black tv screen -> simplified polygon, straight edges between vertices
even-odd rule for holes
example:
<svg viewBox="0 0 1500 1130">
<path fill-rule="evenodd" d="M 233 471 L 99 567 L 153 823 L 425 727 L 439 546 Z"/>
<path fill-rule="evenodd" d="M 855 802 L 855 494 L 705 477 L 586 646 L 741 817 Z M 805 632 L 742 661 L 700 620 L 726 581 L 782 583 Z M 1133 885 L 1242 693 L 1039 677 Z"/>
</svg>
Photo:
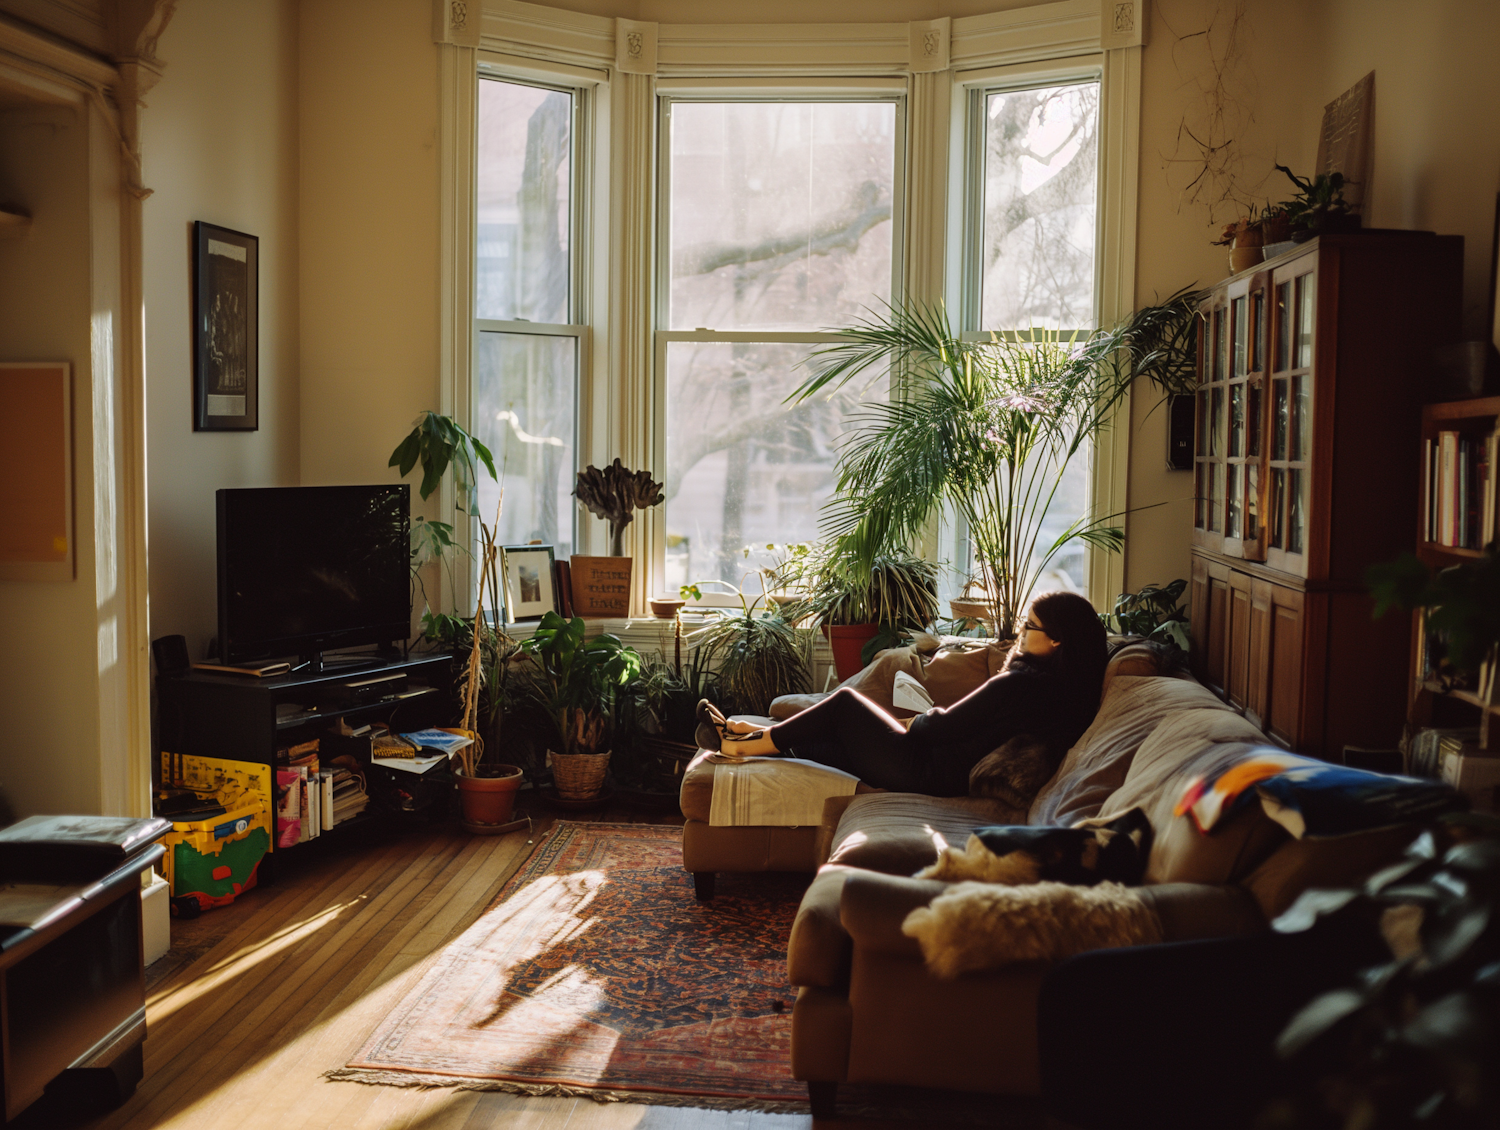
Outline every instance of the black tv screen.
<svg viewBox="0 0 1500 1130">
<path fill-rule="evenodd" d="M 328 649 L 408 639 L 410 631 L 409 485 L 400 485 L 220 489 L 217 493 L 219 651 L 222 663 L 238 663 L 296 655 L 311 658 Z"/>
</svg>

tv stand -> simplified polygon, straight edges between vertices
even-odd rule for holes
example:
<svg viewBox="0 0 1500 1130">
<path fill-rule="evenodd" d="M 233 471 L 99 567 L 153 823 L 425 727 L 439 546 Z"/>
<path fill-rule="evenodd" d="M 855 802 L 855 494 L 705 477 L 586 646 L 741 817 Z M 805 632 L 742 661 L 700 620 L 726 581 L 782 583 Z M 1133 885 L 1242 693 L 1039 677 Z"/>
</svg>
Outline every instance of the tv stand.
<svg viewBox="0 0 1500 1130">
<path fill-rule="evenodd" d="M 452 655 L 417 653 L 388 662 L 371 657 L 348 657 L 360 667 L 338 666 L 340 657 L 306 656 L 309 666 L 286 674 L 256 679 L 220 672 L 192 670 L 178 676 L 157 678 L 159 748 L 171 753 L 275 765 L 276 749 L 331 734 L 341 718 L 356 728 L 367 722 L 395 723 L 397 729 L 412 730 L 452 722 Z M 369 699 L 352 699 L 343 684 L 352 678 L 365 679 L 366 671 L 409 676 L 403 695 Z M 377 818 L 369 809 L 365 814 L 322 833 L 315 843 Z M 261 867 L 264 878 L 270 880 L 284 851 L 300 852 L 302 843 L 285 850 L 274 848 Z M 291 703 L 303 708 L 295 714 L 277 710 Z M 325 666 L 324 671 L 311 671 L 313 661 Z"/>
</svg>

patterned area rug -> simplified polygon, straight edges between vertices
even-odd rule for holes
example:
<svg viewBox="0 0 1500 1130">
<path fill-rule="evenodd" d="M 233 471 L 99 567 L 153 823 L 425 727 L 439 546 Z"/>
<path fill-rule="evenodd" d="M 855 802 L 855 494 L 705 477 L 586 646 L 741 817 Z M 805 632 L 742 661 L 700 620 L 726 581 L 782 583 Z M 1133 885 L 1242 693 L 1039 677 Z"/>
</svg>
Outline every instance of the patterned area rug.
<svg viewBox="0 0 1500 1130">
<path fill-rule="evenodd" d="M 789 1076 L 791 1005 L 795 995 L 786 978 L 785 951 L 805 877 L 764 875 L 729 884 L 709 904 L 695 902 L 691 877 L 681 869 L 680 827 L 559 822 L 477 922 L 442 952 L 345 1069 L 327 1073 L 330 1078 L 404 1086 L 452 1086 L 716 1108 L 806 1111 L 806 1088 Z"/>
</svg>

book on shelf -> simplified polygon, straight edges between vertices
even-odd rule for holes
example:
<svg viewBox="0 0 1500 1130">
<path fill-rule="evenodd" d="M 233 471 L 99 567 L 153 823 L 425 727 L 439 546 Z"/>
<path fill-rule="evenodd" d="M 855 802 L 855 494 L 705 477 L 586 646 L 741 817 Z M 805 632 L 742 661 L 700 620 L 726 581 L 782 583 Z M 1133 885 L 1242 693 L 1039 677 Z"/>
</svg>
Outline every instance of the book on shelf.
<svg viewBox="0 0 1500 1130">
<path fill-rule="evenodd" d="M 278 769 L 276 773 L 276 790 L 277 798 L 276 821 L 277 834 L 275 847 L 287 848 L 299 842 L 302 830 L 302 779 L 298 770 Z"/>
<path fill-rule="evenodd" d="M 1456 430 L 1444 430 L 1424 442 L 1421 522 L 1424 541 L 1445 547 L 1476 550 L 1492 542 L 1500 530 L 1500 501 L 1496 488 L 1496 470 L 1500 465 L 1500 431 L 1492 431 L 1482 436 L 1466 435 Z"/>
</svg>

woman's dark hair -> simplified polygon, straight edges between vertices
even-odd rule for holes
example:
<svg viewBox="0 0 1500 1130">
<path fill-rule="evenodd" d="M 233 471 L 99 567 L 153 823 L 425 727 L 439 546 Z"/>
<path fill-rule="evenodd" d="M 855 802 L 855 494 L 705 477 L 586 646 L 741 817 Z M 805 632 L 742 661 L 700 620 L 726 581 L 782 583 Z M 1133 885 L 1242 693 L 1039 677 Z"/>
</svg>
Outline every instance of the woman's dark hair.
<svg viewBox="0 0 1500 1130">
<path fill-rule="evenodd" d="M 1040 594 L 1030 604 L 1029 613 L 1044 629 L 1046 635 L 1062 646 L 1049 657 L 1079 695 L 1080 700 L 1096 708 L 1100 697 L 1107 660 L 1107 633 L 1092 605 L 1081 596 L 1063 591 Z"/>
</svg>

